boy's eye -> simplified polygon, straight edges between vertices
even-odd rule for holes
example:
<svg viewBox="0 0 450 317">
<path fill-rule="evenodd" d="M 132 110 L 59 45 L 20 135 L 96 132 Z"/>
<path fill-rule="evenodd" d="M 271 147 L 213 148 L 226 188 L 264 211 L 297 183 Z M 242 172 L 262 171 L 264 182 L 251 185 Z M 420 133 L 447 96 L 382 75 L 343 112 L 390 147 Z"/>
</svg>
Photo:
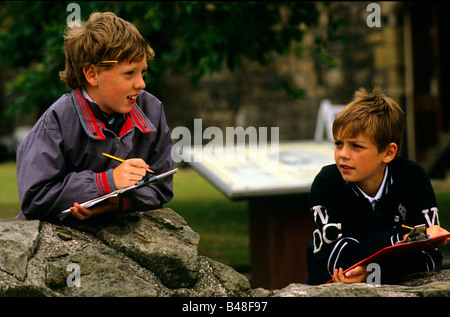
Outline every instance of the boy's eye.
<svg viewBox="0 0 450 317">
<path fill-rule="evenodd" d="M 124 73 L 129 76 L 133 76 L 135 73 L 134 71 L 131 71 Z M 144 70 L 141 72 L 142 76 L 145 76 L 147 72 L 147 70 Z"/>
<path fill-rule="evenodd" d="M 129 70 L 131 71 L 127 71 L 123 74 L 128 75 L 133 75 L 134 74 L 134 70 Z"/>
<path fill-rule="evenodd" d="M 335 141 L 335 146 L 337 147 L 342 146 L 342 141 Z"/>
</svg>

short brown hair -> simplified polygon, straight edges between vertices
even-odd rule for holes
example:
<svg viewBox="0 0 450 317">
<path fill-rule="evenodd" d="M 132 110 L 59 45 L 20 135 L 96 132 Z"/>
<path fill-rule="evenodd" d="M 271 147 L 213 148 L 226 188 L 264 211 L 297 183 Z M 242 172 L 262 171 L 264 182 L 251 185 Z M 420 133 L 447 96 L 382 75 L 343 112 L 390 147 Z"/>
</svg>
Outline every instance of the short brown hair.
<svg viewBox="0 0 450 317">
<path fill-rule="evenodd" d="M 372 140 L 377 146 L 379 151 L 383 150 L 392 142 L 396 143 L 400 150 L 404 132 L 404 112 L 396 102 L 390 98 L 386 96 L 381 88 L 376 88 L 370 93 L 366 89 L 362 88 L 355 92 L 353 100 L 337 115 L 333 123 L 332 131 L 334 138 L 354 137 L 361 133 Z"/>
<path fill-rule="evenodd" d="M 130 62 L 139 61 L 143 58 L 151 59 L 155 55 L 153 50 L 147 43 L 133 24 L 118 17 L 113 13 L 109 12 L 103 13 L 97 12 L 92 14 L 87 22 L 78 27 L 67 28 L 64 38 L 65 60 L 65 70 L 60 73 L 60 78 L 66 83 L 68 87 L 74 89 L 83 87 L 86 81 L 83 71 L 84 66 L 92 64 L 96 65 L 102 61 L 107 61 L 116 60 L 120 63 L 126 61 Z M 101 70 L 111 66 L 99 66 Z"/>
</svg>

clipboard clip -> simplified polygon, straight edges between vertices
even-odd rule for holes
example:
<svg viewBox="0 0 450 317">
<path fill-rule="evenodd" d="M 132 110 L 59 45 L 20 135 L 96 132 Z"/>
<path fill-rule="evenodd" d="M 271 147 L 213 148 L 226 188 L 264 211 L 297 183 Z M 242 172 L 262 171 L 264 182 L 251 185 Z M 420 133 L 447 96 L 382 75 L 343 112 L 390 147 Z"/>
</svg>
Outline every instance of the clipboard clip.
<svg viewBox="0 0 450 317">
<path fill-rule="evenodd" d="M 416 242 L 426 240 L 430 238 L 431 236 L 426 233 L 426 225 L 424 224 L 420 224 L 422 225 L 417 225 L 410 231 L 405 239 L 396 243 L 397 244 L 405 243 L 410 242 Z"/>
<path fill-rule="evenodd" d="M 156 182 L 160 179 L 163 178 L 164 178 L 177 172 L 178 171 L 177 167 L 176 169 L 174 169 L 165 173 L 158 175 L 150 175 L 146 177 L 135 185 L 136 187 L 134 188 L 140 188 Z"/>
</svg>

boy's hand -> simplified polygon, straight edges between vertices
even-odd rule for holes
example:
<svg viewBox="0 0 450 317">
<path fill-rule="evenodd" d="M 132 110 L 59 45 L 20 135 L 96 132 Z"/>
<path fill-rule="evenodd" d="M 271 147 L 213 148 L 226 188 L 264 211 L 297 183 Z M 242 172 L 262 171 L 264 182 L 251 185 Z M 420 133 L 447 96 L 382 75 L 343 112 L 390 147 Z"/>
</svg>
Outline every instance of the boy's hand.
<svg viewBox="0 0 450 317">
<path fill-rule="evenodd" d="M 74 217 L 80 220 L 85 220 L 97 215 L 102 214 L 108 213 L 116 211 L 119 207 L 119 197 L 112 197 L 105 200 L 100 204 L 88 209 L 82 206 L 77 203 L 75 203 L 73 207 L 69 207 L 71 212 Z"/>
<path fill-rule="evenodd" d="M 121 164 L 113 170 L 113 176 L 115 185 L 117 189 L 120 189 L 131 186 L 137 183 L 142 180 L 142 179 L 146 174 L 146 170 L 150 167 L 141 159 L 138 158 L 134 159 L 127 159 Z"/>
<path fill-rule="evenodd" d="M 369 272 L 367 271 L 367 267 L 368 266 L 364 265 L 362 266 L 358 266 L 344 274 L 342 268 L 336 269 L 335 270 L 333 276 L 333 281 L 334 283 L 341 282 L 348 284 L 355 283 L 362 283 L 366 282 Z"/>
<path fill-rule="evenodd" d="M 448 231 L 444 229 L 439 226 L 433 225 L 435 226 L 433 226 L 426 228 L 426 232 L 433 238 L 433 237 L 449 233 Z M 430 247 L 434 248 L 438 248 L 443 246 L 447 244 L 448 240 L 449 239 L 445 239 L 445 240 Z"/>
<path fill-rule="evenodd" d="M 450 233 L 448 231 L 438 226 L 435 225 L 427 228 L 426 229 L 426 233 L 430 235 L 431 237 L 432 238 L 441 235 Z M 443 246 L 447 244 L 448 240 L 447 238 L 446 240 L 442 241 L 431 246 L 429 247 L 432 248 L 438 248 Z M 405 240 L 408 234 L 404 234 L 403 236 L 403 240 Z"/>
</svg>

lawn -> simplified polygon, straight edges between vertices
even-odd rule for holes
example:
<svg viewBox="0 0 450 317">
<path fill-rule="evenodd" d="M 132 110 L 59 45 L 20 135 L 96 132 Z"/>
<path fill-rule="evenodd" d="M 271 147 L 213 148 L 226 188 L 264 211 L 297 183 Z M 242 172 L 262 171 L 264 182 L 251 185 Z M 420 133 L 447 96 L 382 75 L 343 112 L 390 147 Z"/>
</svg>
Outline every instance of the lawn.
<svg viewBox="0 0 450 317">
<path fill-rule="evenodd" d="M 6 163 L 1 163 L 0 166 L 0 218 L 12 218 L 16 216 L 20 211 L 20 207 L 18 193 L 17 189 L 16 172 L 16 166 L 15 162 L 8 162 Z"/>
<path fill-rule="evenodd" d="M 200 235 L 199 253 L 215 260 L 231 266 L 241 273 L 249 272 L 250 268 L 248 216 L 246 202 L 233 202 L 228 199 L 214 187 L 190 168 L 182 168 L 174 177 L 174 199 L 165 207 L 170 207 L 184 217 L 190 227 Z M 15 217 L 20 209 L 18 199 L 16 176 L 16 166 L 14 162 L 0 163 L 0 218 L 8 218 Z M 441 226 L 450 230 L 450 189 L 441 189 L 436 192 L 439 210 Z M 450 256 L 450 244 L 441 249 L 445 256 Z"/>
</svg>

